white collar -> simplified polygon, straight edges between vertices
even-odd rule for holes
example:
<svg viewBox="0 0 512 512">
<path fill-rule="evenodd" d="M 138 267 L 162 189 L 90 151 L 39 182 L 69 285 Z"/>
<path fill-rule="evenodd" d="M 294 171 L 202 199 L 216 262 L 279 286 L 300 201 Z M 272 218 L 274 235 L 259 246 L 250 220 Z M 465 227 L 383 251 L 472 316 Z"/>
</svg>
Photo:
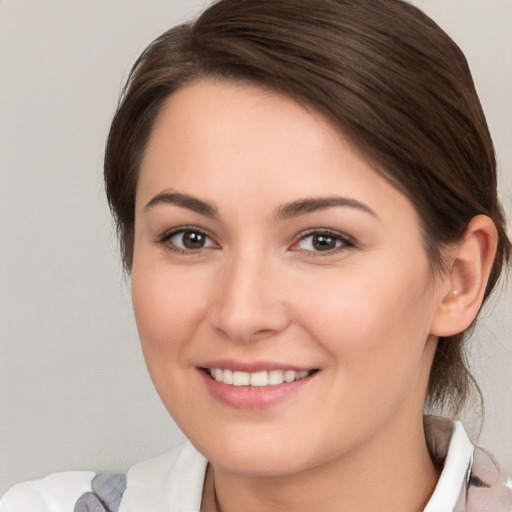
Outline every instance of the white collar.
<svg viewBox="0 0 512 512">
<path fill-rule="evenodd" d="M 470 473 L 470 469 L 472 465 L 474 448 L 465 431 L 463 425 L 458 421 L 454 421 L 452 430 L 451 437 L 442 472 L 432 496 L 423 512 L 441 512 L 452 511 L 455 507 L 462 489 L 465 488 L 464 482 Z"/>
<path fill-rule="evenodd" d="M 118 512 L 138 512 L 146 510 L 153 512 L 198 512 L 200 507 L 207 460 L 188 442 L 167 453 L 140 463 L 132 467 L 127 474 L 127 486 Z"/>
</svg>

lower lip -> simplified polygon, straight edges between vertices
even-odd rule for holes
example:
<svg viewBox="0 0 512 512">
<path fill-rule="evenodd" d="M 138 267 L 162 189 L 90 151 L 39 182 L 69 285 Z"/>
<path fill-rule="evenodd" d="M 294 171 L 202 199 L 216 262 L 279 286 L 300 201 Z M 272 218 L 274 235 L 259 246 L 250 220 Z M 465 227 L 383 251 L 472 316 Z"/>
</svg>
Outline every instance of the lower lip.
<svg viewBox="0 0 512 512">
<path fill-rule="evenodd" d="M 198 370 L 210 394 L 219 402 L 232 408 L 239 409 L 259 410 L 264 409 L 283 401 L 293 396 L 301 391 L 313 379 L 317 372 L 302 379 L 287 383 L 285 382 L 278 385 L 257 387 L 255 386 L 236 386 L 224 384 L 213 379 L 203 370 Z"/>
</svg>

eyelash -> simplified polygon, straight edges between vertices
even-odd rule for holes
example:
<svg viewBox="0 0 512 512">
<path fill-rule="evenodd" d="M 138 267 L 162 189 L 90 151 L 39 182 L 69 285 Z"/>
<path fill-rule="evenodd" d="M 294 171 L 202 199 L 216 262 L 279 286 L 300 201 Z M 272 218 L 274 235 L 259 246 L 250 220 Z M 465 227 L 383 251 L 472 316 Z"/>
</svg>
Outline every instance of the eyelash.
<svg viewBox="0 0 512 512">
<path fill-rule="evenodd" d="M 165 249 L 178 254 L 188 255 L 201 253 L 203 248 L 204 249 L 209 247 L 202 247 L 194 249 L 181 248 L 170 242 L 173 237 L 177 235 L 183 234 L 188 232 L 204 236 L 214 244 L 217 245 L 211 236 L 205 231 L 194 226 L 183 226 L 178 228 L 167 231 L 158 236 L 157 235 L 156 243 L 165 247 Z"/>
<path fill-rule="evenodd" d="M 291 246 L 291 250 L 307 254 L 316 257 L 328 256 L 356 246 L 355 239 L 336 231 L 328 229 L 311 229 L 298 235 Z M 165 249 L 178 254 L 188 255 L 201 253 L 203 249 L 207 249 L 212 246 L 205 246 L 194 249 L 180 248 L 169 241 L 175 236 L 189 232 L 206 237 L 213 245 L 217 245 L 213 238 L 205 230 L 192 226 L 183 226 L 163 233 L 156 238 L 156 243 L 165 247 Z M 335 240 L 338 245 L 333 248 L 325 250 L 309 250 L 296 247 L 306 239 L 315 236 L 324 236 Z"/>
<path fill-rule="evenodd" d="M 292 245 L 292 250 L 304 253 L 316 257 L 321 257 L 330 256 L 339 252 L 355 247 L 356 243 L 354 239 L 340 232 L 328 229 L 311 229 L 298 235 Z M 338 245 L 332 249 L 328 249 L 324 251 L 320 250 L 307 250 L 298 248 L 294 248 L 300 243 L 310 237 L 314 237 L 315 236 L 323 236 L 334 239 Z"/>
</svg>

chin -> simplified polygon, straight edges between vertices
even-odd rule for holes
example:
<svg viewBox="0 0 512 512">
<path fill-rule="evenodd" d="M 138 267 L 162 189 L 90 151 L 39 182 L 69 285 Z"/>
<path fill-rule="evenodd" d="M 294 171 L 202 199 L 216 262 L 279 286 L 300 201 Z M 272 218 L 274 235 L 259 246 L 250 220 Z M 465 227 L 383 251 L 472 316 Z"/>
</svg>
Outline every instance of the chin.
<svg viewBox="0 0 512 512">
<path fill-rule="evenodd" d="M 284 476 L 296 473 L 315 465 L 306 452 L 299 447 L 308 448 L 308 452 L 314 448 L 311 443 L 290 439 L 290 436 L 283 437 L 278 435 L 273 435 L 269 428 L 264 435 L 260 430 L 259 435 L 245 436 L 227 436 L 213 435 L 207 440 L 203 442 L 192 439 L 193 444 L 210 462 L 215 468 L 234 474 L 256 477 L 271 477 Z M 213 446 L 211 439 L 217 440 Z"/>
<path fill-rule="evenodd" d="M 208 459 L 214 467 L 228 473 L 252 477 L 282 477 L 297 473 L 307 468 L 307 465 L 297 460 L 297 454 L 290 456 L 277 455 L 274 453 L 270 454 L 265 451 L 263 454 L 247 454 L 235 453 L 227 455 L 225 454 L 219 454 Z"/>
</svg>

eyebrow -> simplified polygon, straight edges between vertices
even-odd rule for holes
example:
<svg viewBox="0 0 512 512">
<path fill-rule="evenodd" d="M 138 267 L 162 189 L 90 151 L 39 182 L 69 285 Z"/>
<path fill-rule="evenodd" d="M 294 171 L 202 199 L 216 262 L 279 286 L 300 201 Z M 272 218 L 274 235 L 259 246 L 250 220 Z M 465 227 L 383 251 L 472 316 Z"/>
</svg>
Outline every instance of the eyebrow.
<svg viewBox="0 0 512 512">
<path fill-rule="evenodd" d="M 169 190 L 165 190 L 152 198 L 145 206 L 144 210 L 148 210 L 159 204 L 173 204 L 193 211 L 199 214 L 209 217 L 219 217 L 218 210 L 214 205 L 189 195 Z"/>
<path fill-rule="evenodd" d="M 287 203 L 278 208 L 275 216 L 279 220 L 284 220 L 314 212 L 334 207 L 347 207 L 359 210 L 378 218 L 377 214 L 368 206 L 354 199 L 336 196 L 332 197 L 306 198 Z M 152 198 L 143 209 L 148 210 L 159 204 L 173 204 L 188 209 L 205 216 L 213 218 L 219 218 L 218 209 L 212 204 L 190 195 L 169 190 L 165 190 Z"/>
<path fill-rule="evenodd" d="M 334 207 L 347 207 L 359 210 L 378 218 L 377 214 L 368 206 L 354 199 L 336 196 L 332 197 L 308 198 L 294 201 L 281 206 L 276 213 L 276 218 L 280 220 L 284 220 L 309 213 Z"/>
</svg>

